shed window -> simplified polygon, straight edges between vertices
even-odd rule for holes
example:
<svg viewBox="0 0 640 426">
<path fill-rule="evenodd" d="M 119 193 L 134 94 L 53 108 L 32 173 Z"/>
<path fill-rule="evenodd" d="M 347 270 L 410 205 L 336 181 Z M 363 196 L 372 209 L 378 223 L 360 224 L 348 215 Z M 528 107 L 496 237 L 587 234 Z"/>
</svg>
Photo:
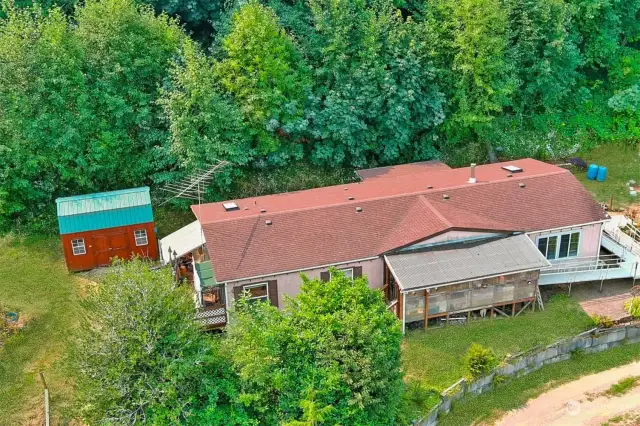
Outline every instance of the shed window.
<svg viewBox="0 0 640 426">
<path fill-rule="evenodd" d="M 79 238 L 81 239 L 73 239 L 71 240 L 73 255 L 82 255 L 86 254 L 86 250 L 84 240 L 84 239 Z"/>
<path fill-rule="evenodd" d="M 147 233 L 145 229 L 141 229 L 143 230 L 138 230 L 134 231 L 135 240 L 136 242 L 136 246 L 143 246 L 148 245 L 148 242 Z"/>
<path fill-rule="evenodd" d="M 345 278 L 352 279 L 354 278 L 354 268 L 345 268 L 343 269 L 337 269 L 344 274 Z M 330 279 L 332 279 L 331 275 L 330 274 Z"/>
<path fill-rule="evenodd" d="M 538 238 L 537 244 L 540 251 L 547 259 L 551 260 L 572 257 L 577 257 L 579 249 L 580 233 L 579 231 L 573 232 L 548 236 Z"/>
<path fill-rule="evenodd" d="M 268 282 L 264 282 L 256 284 L 244 286 L 244 291 L 249 291 L 249 300 L 268 300 Z"/>
</svg>

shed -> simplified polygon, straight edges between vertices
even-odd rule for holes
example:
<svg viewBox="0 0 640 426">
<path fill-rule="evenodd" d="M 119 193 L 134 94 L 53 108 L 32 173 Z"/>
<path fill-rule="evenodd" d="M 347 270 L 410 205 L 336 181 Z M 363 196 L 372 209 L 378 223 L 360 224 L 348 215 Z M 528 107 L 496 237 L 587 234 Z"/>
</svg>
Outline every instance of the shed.
<svg viewBox="0 0 640 426">
<path fill-rule="evenodd" d="M 56 199 L 59 229 L 68 270 L 77 271 L 86 270 L 109 264 L 114 257 L 127 258 L 136 255 L 151 259 L 158 259 L 158 247 L 154 225 L 152 206 L 148 187 L 130 189 L 60 198 Z"/>
</svg>

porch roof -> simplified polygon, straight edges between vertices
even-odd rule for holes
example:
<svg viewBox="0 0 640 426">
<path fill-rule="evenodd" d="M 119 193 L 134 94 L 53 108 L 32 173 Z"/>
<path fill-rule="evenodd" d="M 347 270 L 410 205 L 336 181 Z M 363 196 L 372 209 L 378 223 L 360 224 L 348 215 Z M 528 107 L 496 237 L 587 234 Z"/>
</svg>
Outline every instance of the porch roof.
<svg viewBox="0 0 640 426">
<path fill-rule="evenodd" d="M 548 261 L 538 250 L 528 236 L 521 234 L 505 237 L 491 238 L 466 242 L 447 243 L 433 246 L 423 250 L 412 252 L 385 256 L 386 262 L 397 281 L 401 290 L 415 290 L 475 280 L 493 276 L 503 275 L 544 268 L 550 265 Z"/>
<path fill-rule="evenodd" d="M 204 244 L 204 240 L 200 223 L 196 220 L 180 229 L 165 237 L 160 240 L 160 246 L 163 264 L 168 263 L 171 255 L 175 252 L 177 256 L 182 256 L 196 249 Z"/>
</svg>

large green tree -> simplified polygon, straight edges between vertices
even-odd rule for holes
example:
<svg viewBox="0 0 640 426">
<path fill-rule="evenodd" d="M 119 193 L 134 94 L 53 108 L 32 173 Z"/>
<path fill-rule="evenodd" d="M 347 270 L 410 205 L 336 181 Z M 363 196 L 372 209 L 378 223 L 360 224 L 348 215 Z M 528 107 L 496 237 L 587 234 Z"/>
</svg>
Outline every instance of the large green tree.
<svg viewBox="0 0 640 426">
<path fill-rule="evenodd" d="M 366 278 L 349 279 L 334 269 L 330 282 L 323 282 L 303 277 L 301 292 L 295 299 L 287 300 L 287 305 L 282 312 L 266 303 L 254 303 L 242 298 L 232 315 L 227 331 L 227 345 L 233 359 L 234 369 L 240 378 L 240 400 L 244 402 L 250 415 L 262 424 L 393 425 L 403 389 L 400 367 L 400 345 L 402 336 L 398 322 L 394 315 L 386 309 L 381 292 L 369 288 Z"/>
<path fill-rule="evenodd" d="M 308 70 L 292 39 L 288 36 L 280 25 L 274 12 L 256 1 L 251 1 L 238 9 L 231 18 L 231 31 L 221 40 L 225 58 L 214 66 L 220 84 L 233 98 L 241 111 L 253 138 L 255 146 L 259 153 L 266 155 L 278 150 L 283 142 L 295 143 L 296 136 L 306 129 L 306 122 L 303 116 L 305 102 L 308 97 L 311 83 Z"/>
<path fill-rule="evenodd" d="M 203 332 L 200 325 L 195 321 L 195 307 L 190 290 L 185 287 L 176 288 L 170 269 L 152 270 L 149 265 L 139 260 L 119 264 L 94 287 L 90 288 L 85 304 L 86 315 L 82 318 L 72 358 L 76 378 L 78 402 L 81 416 L 90 424 L 111 425 L 127 425 L 142 424 L 165 425 L 171 424 L 214 425 L 240 424 L 246 421 L 239 406 L 232 408 L 235 392 L 234 380 L 230 365 L 217 349 L 219 343 Z"/>
<path fill-rule="evenodd" d="M 311 0 L 313 27 L 318 33 L 316 37 L 307 37 L 310 48 L 318 50 L 308 55 L 318 61 L 313 63 L 316 82 L 314 104 L 307 115 L 310 125 L 313 144 L 312 160 L 317 163 L 335 165 L 343 163 L 360 167 L 370 164 L 429 159 L 437 156 L 433 143 L 434 129 L 444 120 L 443 109 L 444 99 L 435 81 L 436 71 L 425 51 L 426 41 L 413 19 L 405 20 L 391 2 L 385 0 L 371 4 L 364 1 L 328 0 Z"/>
<path fill-rule="evenodd" d="M 0 132 L 4 137 L 3 161 L 8 175 L 0 184 L 0 192 L 5 193 L 5 215 L 14 220 L 37 220 L 54 209 L 53 199 L 58 196 L 138 185 L 166 179 L 163 174 L 174 162 L 168 150 L 169 133 L 161 118 L 161 108 L 158 104 L 161 83 L 169 76 L 169 61 L 178 54 L 184 35 L 176 23 L 165 16 L 155 16 L 151 8 L 136 5 L 132 0 L 90 0 L 77 9 L 72 24 L 60 9 L 52 8 L 45 13 L 37 7 L 18 9 L 8 6 L 7 19 L 0 20 Z"/>
</svg>

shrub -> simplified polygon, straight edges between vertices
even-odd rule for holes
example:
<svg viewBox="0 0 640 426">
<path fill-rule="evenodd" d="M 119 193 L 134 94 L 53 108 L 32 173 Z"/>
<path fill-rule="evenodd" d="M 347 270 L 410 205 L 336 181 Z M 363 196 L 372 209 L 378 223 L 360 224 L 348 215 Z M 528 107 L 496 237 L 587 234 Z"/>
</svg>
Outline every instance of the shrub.
<svg viewBox="0 0 640 426">
<path fill-rule="evenodd" d="M 640 319 L 640 297 L 636 296 L 631 299 L 627 301 L 626 301 L 624 306 L 626 311 L 635 319 Z"/>
<path fill-rule="evenodd" d="M 416 380 L 409 380 L 405 385 L 401 404 L 395 421 L 397 426 L 410 424 L 417 419 L 429 413 L 431 409 L 436 406 L 440 400 L 440 394 L 436 389 L 426 385 Z"/>
<path fill-rule="evenodd" d="M 613 326 L 614 324 L 613 320 L 609 317 L 609 316 L 596 314 L 591 317 L 594 324 L 596 326 L 600 328 L 609 328 Z"/>
<path fill-rule="evenodd" d="M 482 345 L 475 343 L 471 345 L 466 356 L 466 360 L 465 362 L 468 376 L 473 379 L 477 378 L 491 371 L 498 363 L 495 353 L 492 349 L 483 347 Z"/>
</svg>

